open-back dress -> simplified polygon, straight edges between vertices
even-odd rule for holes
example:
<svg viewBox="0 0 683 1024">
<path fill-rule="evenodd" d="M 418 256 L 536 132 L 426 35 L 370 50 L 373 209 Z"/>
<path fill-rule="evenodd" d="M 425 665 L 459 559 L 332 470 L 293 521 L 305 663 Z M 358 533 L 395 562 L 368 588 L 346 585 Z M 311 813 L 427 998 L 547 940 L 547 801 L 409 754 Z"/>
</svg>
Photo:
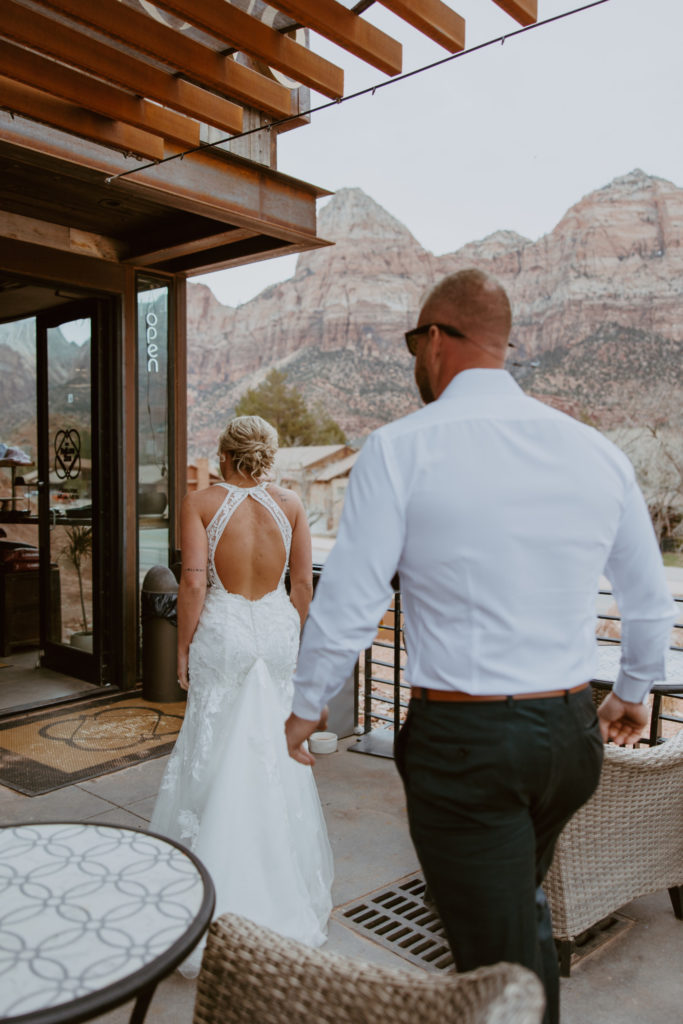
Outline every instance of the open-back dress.
<svg viewBox="0 0 683 1024">
<path fill-rule="evenodd" d="M 208 526 L 208 585 L 205 601 L 189 651 L 189 690 L 184 722 L 166 768 L 149 829 L 182 842 L 198 855 L 212 876 L 216 890 L 216 916 L 229 910 L 313 947 L 326 940 L 326 925 L 331 910 L 332 856 L 318 794 L 311 769 L 289 758 L 283 725 L 290 712 L 300 629 L 300 617 L 288 597 L 284 583 L 292 536 L 289 520 L 263 484 L 247 488 L 221 483 L 227 493 Z M 216 570 L 215 552 L 232 514 L 244 500 L 256 500 L 271 513 L 282 534 L 286 561 L 277 588 L 256 601 L 225 590 Z M 202 945 L 179 968 L 189 978 L 198 974 Z"/>
</svg>

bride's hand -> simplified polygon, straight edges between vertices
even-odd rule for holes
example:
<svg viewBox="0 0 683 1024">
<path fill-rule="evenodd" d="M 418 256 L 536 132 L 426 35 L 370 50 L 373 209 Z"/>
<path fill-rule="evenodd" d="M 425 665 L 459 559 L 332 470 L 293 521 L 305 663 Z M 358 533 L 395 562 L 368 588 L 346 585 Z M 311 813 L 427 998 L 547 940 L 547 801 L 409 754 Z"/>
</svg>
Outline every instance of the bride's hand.
<svg viewBox="0 0 683 1024">
<path fill-rule="evenodd" d="M 189 687 L 188 660 L 179 656 L 177 660 L 177 681 L 182 690 L 188 691 Z"/>
</svg>

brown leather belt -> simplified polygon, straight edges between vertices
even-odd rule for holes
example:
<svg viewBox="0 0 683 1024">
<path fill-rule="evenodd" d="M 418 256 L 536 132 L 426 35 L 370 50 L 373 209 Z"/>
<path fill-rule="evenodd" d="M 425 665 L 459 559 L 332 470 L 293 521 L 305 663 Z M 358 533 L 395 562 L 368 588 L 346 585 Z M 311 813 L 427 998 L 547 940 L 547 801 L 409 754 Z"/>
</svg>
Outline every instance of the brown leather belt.
<svg viewBox="0 0 683 1024">
<path fill-rule="evenodd" d="M 421 687 L 411 687 L 411 697 L 428 701 L 447 702 L 494 702 L 551 698 L 563 697 L 586 689 L 590 684 L 584 683 L 568 689 L 513 694 L 507 695 L 474 695 L 462 691 L 429 689 Z"/>
</svg>

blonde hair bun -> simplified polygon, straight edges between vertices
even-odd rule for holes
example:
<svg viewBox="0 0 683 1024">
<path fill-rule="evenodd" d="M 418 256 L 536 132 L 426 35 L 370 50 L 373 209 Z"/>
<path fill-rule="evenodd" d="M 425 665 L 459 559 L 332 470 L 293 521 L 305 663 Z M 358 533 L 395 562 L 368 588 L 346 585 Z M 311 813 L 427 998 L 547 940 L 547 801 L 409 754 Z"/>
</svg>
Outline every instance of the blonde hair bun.
<svg viewBox="0 0 683 1024">
<path fill-rule="evenodd" d="M 229 421 L 218 442 L 218 454 L 230 453 L 235 470 L 244 476 L 248 476 L 258 481 L 266 477 L 271 470 L 278 447 L 278 436 L 274 427 L 260 416 L 253 415 L 235 417 Z"/>
</svg>

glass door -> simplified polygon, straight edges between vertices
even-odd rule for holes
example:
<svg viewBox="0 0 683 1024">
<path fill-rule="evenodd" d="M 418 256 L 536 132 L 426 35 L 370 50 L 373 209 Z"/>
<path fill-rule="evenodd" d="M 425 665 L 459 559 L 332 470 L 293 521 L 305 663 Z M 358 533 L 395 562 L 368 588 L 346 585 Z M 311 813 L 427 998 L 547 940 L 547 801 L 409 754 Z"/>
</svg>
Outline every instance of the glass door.
<svg viewBox="0 0 683 1024">
<path fill-rule="evenodd" d="M 92 682 L 98 681 L 99 628 L 95 574 L 99 538 L 97 508 L 99 469 L 96 421 L 93 382 L 96 378 L 93 361 L 97 351 L 91 340 L 97 336 L 97 303 L 84 302 L 40 315 L 37 320 L 38 450 L 38 487 L 41 582 L 41 645 L 43 666 Z"/>
</svg>

